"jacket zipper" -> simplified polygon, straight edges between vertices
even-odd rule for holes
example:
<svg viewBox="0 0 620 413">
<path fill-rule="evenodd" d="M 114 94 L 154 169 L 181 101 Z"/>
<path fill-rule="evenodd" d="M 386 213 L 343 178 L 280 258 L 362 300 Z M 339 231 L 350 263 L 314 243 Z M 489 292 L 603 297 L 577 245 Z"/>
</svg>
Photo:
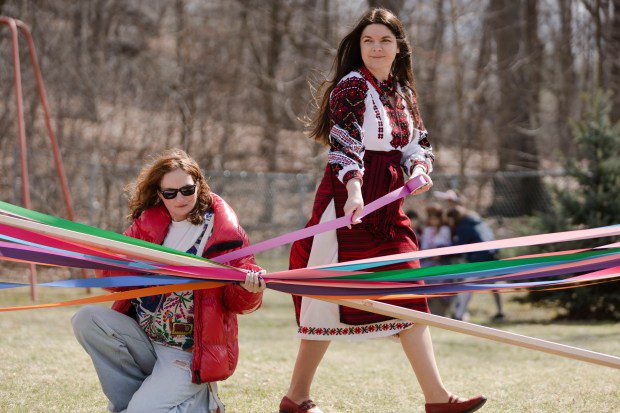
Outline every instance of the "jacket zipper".
<svg viewBox="0 0 620 413">
<path fill-rule="evenodd" d="M 193 331 L 194 337 L 194 345 L 193 358 L 192 363 L 197 367 L 193 371 L 193 381 L 197 384 L 201 384 L 202 382 L 200 374 L 200 370 L 201 350 L 202 352 L 200 336 L 201 336 L 202 300 L 202 296 L 197 289 L 194 292 L 194 327 Z"/>
</svg>

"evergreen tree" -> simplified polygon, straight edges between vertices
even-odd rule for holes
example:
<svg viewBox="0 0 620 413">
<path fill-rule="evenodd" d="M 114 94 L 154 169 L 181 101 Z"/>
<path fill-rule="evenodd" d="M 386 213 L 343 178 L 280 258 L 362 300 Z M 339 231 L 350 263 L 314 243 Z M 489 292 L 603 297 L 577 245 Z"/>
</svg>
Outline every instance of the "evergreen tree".
<svg viewBox="0 0 620 413">
<path fill-rule="evenodd" d="M 579 158 L 568 159 L 565 163 L 565 168 L 570 184 L 568 188 L 554 188 L 556 199 L 553 211 L 541 217 L 540 224 L 542 230 L 548 232 L 605 226 L 620 223 L 620 122 L 612 124 L 610 116 L 611 106 L 609 94 L 599 92 L 586 101 L 588 109 L 580 121 L 572 124 L 573 136 Z M 611 282 L 585 287 L 543 292 L 530 292 L 524 301 L 547 305 L 558 305 L 566 310 L 565 317 L 571 319 L 620 319 L 620 282 Z M 588 248 L 608 244 L 618 239 L 596 239 L 579 242 L 576 248 Z"/>
</svg>

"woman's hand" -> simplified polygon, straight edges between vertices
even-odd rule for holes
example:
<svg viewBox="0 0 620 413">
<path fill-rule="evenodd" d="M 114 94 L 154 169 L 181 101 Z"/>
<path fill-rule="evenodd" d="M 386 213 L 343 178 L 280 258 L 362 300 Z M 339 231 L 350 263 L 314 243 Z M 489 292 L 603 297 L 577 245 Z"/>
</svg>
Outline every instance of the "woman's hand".
<svg viewBox="0 0 620 413">
<path fill-rule="evenodd" d="M 240 286 L 246 290 L 252 293 L 256 293 L 261 292 L 266 288 L 266 284 L 262 276 L 267 273 L 264 269 L 260 271 L 247 271 L 246 276 L 245 282 L 241 283 L 240 282 Z"/>
<path fill-rule="evenodd" d="M 410 181 L 418 176 L 422 176 L 427 182 L 426 184 L 417 189 L 412 192 L 412 195 L 415 195 L 423 193 L 429 190 L 433 186 L 433 182 L 422 166 L 416 166 L 409 180 Z"/>
<path fill-rule="evenodd" d="M 364 205 L 361 189 L 361 181 L 358 179 L 352 179 L 347 182 L 346 186 L 348 194 L 347 200 L 344 206 L 344 214 L 347 215 L 353 214 L 352 219 L 352 223 L 353 225 L 358 224 L 362 222 L 360 218 Z M 352 226 L 348 225 L 349 230 Z"/>
</svg>

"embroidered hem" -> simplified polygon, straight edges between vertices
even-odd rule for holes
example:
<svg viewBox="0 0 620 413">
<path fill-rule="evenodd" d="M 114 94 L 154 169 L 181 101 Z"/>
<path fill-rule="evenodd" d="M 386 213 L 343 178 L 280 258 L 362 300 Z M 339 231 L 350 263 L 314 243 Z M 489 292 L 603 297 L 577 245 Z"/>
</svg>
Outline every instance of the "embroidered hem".
<svg viewBox="0 0 620 413">
<path fill-rule="evenodd" d="M 309 336 L 320 336 L 324 337 L 329 336 L 346 336 L 351 337 L 377 333 L 384 332 L 390 332 L 395 334 L 412 326 L 414 323 L 395 320 L 396 321 L 376 323 L 358 326 L 342 327 L 328 328 L 316 327 L 300 326 L 298 329 L 298 334 Z"/>
</svg>

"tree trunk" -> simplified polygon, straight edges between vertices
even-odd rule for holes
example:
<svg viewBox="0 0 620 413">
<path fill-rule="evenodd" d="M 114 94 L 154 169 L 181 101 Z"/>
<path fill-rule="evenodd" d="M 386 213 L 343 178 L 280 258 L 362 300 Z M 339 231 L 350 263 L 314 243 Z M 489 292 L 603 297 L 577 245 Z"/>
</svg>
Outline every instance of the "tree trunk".
<svg viewBox="0 0 620 413">
<path fill-rule="evenodd" d="M 612 58 L 611 62 L 609 86 L 613 93 L 612 100 L 612 107 L 611 118 L 612 122 L 616 122 L 620 121 L 620 0 L 613 0 L 613 12 L 611 22 L 611 30 L 609 46 L 609 54 Z"/>
<path fill-rule="evenodd" d="M 456 122 L 456 128 L 458 139 L 459 163 L 459 178 L 460 186 L 459 190 L 462 190 L 465 184 L 465 167 L 467 163 L 469 142 L 467 142 L 468 138 L 465 128 L 464 74 L 464 70 L 461 56 L 462 46 L 459 41 L 458 22 L 459 13 L 457 9 L 457 4 L 456 0 L 451 0 L 450 5 L 452 48 L 452 57 L 454 69 L 454 97 L 457 111 Z"/>
<path fill-rule="evenodd" d="M 444 10 L 444 0 L 437 0 L 435 4 L 435 17 L 433 25 L 432 34 L 429 44 L 429 48 L 432 52 L 432 56 L 429 63 L 429 67 L 422 86 L 423 90 L 427 91 L 424 95 L 424 99 L 421 103 L 424 109 L 424 124 L 431 133 L 431 137 L 435 134 L 438 136 L 444 136 L 441 132 L 441 124 L 438 120 L 437 109 L 439 92 L 438 94 L 437 75 L 439 66 L 443 52 L 445 35 L 445 26 L 446 24 Z M 437 150 L 437 145 L 433 141 L 433 147 Z"/>
<path fill-rule="evenodd" d="M 467 118 L 466 130 L 469 137 L 471 146 L 477 148 L 481 158 L 480 163 L 480 170 L 484 172 L 488 169 L 489 158 L 491 155 L 491 138 L 485 125 L 488 121 L 488 114 L 490 110 L 487 100 L 487 95 L 489 87 L 489 81 L 491 53 L 491 17 L 490 4 L 487 3 L 483 15 L 474 82 L 471 88 L 474 92 L 473 100 L 473 105 L 469 105 L 469 114 Z M 469 207 L 473 206 L 479 211 L 483 196 L 483 187 L 486 183 L 485 180 L 477 180 L 478 189 Z"/>
<path fill-rule="evenodd" d="M 528 71 L 523 59 L 531 56 L 521 56 L 522 45 L 527 50 L 535 49 L 537 35 L 524 35 L 523 24 L 523 2 L 512 0 L 491 0 L 491 6 L 494 16 L 493 23 L 496 46 L 500 106 L 497 116 L 498 121 L 497 128 L 499 142 L 498 149 L 499 171 L 528 171 L 537 170 L 539 165 L 539 157 L 528 105 L 532 102 L 528 96 L 531 92 L 538 96 L 536 74 Z M 513 179 L 498 179 L 494 180 L 495 198 L 490 212 L 507 216 L 517 216 L 531 213 L 539 208 L 536 201 L 542 186 L 538 178 Z M 531 5 L 529 0 L 526 4 L 527 27 L 531 30 L 537 23 L 536 7 Z"/>
<path fill-rule="evenodd" d="M 577 87 L 572 44 L 573 35 L 572 28 L 573 21 L 572 8 L 572 1 L 562 0 L 558 0 L 558 4 L 560 12 L 560 35 L 556 45 L 559 65 L 558 70 L 559 83 L 557 121 L 557 132 L 559 136 L 558 142 L 560 150 L 563 152 L 564 156 L 569 156 L 574 155 L 574 146 L 572 143 L 572 134 L 569 121 L 573 114 L 574 103 L 576 96 Z"/>
<path fill-rule="evenodd" d="M 281 0 L 272 0 L 269 6 L 268 27 L 268 42 L 266 52 L 266 63 L 263 68 L 263 72 L 259 80 L 263 101 L 263 112 L 264 116 L 263 137 L 261 144 L 261 156 L 267 160 L 267 170 L 272 171 L 277 171 L 278 165 L 278 150 L 280 126 L 278 119 L 276 99 L 278 99 L 276 87 L 276 71 L 280 62 L 283 43 L 283 23 L 282 14 L 283 4 Z M 261 220 L 264 224 L 273 222 L 275 197 L 270 179 L 268 177 L 268 188 L 264 192 L 265 196 L 264 203 L 265 208 Z"/>
<path fill-rule="evenodd" d="M 179 138 L 181 148 L 187 152 L 191 152 L 191 144 L 194 127 L 196 111 L 196 106 L 195 97 L 190 78 L 188 65 L 190 64 L 185 36 L 188 35 L 186 28 L 186 21 L 185 0 L 176 0 L 175 6 L 176 28 L 176 52 L 177 68 L 179 72 L 179 76 L 177 84 L 177 108 L 181 122 L 180 123 Z"/>
<path fill-rule="evenodd" d="M 334 34 L 336 31 L 334 27 L 334 17 L 331 11 L 331 0 L 322 0 L 321 21 L 321 30 L 324 41 L 327 45 L 334 45 L 336 41 Z M 316 179 L 315 180 L 321 179 L 321 175 L 325 165 L 325 160 L 320 155 L 325 151 L 325 147 L 321 144 L 315 141 L 312 147 L 312 156 L 314 160 L 312 169 L 313 175 Z M 319 59 L 325 63 L 332 61 L 333 57 L 329 49 L 324 47 L 319 49 Z M 309 106 L 314 110 L 319 110 L 313 106 Z"/>
<path fill-rule="evenodd" d="M 540 92 L 542 80 L 542 67 L 543 47 L 538 34 L 538 0 L 526 0 L 525 9 L 525 50 L 527 54 L 526 75 L 526 80 L 528 88 L 527 99 L 527 103 L 530 128 L 533 134 L 537 134 L 536 130 L 540 127 L 540 122 L 539 118 L 540 110 Z M 539 159 L 537 157 L 531 160 L 533 168 L 538 169 L 539 165 Z M 533 145 L 537 142 L 534 140 Z"/>
<path fill-rule="evenodd" d="M 283 39 L 281 13 L 283 5 L 281 0 L 272 0 L 269 5 L 268 26 L 268 41 L 266 49 L 266 60 L 259 75 L 259 87 L 261 91 L 263 103 L 263 113 L 264 117 L 263 138 L 261 144 L 261 156 L 267 160 L 267 169 L 270 171 L 276 171 L 278 166 L 277 150 L 278 144 L 278 137 L 280 129 L 277 114 L 277 106 L 275 102 L 277 98 L 277 91 L 275 87 L 276 79 L 276 71 L 280 61 L 283 43 Z"/>
<path fill-rule="evenodd" d="M 525 82 L 529 124 L 527 133 L 529 140 L 523 148 L 528 154 L 527 168 L 536 171 L 540 169 L 540 161 L 538 145 L 539 139 L 544 138 L 540 132 L 541 124 L 540 115 L 541 111 L 540 104 L 540 97 L 542 85 L 543 53 L 543 46 L 539 36 L 539 17 L 538 8 L 539 0 L 526 0 L 525 9 L 525 50 L 527 54 L 525 69 Z M 525 203 L 523 212 L 529 214 L 535 211 L 544 211 L 551 205 L 547 190 L 539 176 L 527 176 L 520 180 L 522 198 Z"/>
<path fill-rule="evenodd" d="M 226 109 L 223 114 L 223 132 L 222 137 L 219 143 L 217 152 L 213 156 L 213 169 L 218 170 L 225 170 L 228 159 L 228 150 L 230 143 L 229 139 L 235 139 L 235 127 L 234 122 L 238 120 L 234 116 L 235 111 L 241 104 L 238 98 L 242 84 L 238 80 L 230 83 L 228 96 L 224 103 Z M 232 49 L 232 61 L 240 63 L 232 65 L 231 79 L 240 79 L 244 76 L 241 71 L 243 54 L 244 50 L 243 46 L 252 40 L 248 37 L 251 35 L 248 30 L 240 29 L 240 36 L 233 40 Z M 239 20 L 241 23 L 239 27 L 248 27 L 248 13 L 247 8 L 243 7 L 239 11 Z"/>
<path fill-rule="evenodd" d="M 595 83 L 596 87 L 603 89 L 607 88 L 607 80 L 605 74 L 606 53 L 604 45 L 604 24 L 603 17 L 605 14 L 607 8 L 608 2 L 607 0 L 582 0 L 583 4 L 592 17 L 595 29 L 595 41 L 598 58 L 596 65 L 596 74 Z"/>
<path fill-rule="evenodd" d="M 494 30 L 496 46 L 500 100 L 499 117 L 499 130 L 500 148 L 498 153 L 500 170 L 514 170 L 527 165 L 527 160 L 523 156 L 521 149 L 523 145 L 522 141 L 528 141 L 527 137 L 522 132 L 527 122 L 528 113 L 526 98 L 522 92 L 524 84 L 523 71 L 519 61 L 520 40 L 522 36 L 520 18 L 515 23 L 515 16 L 521 16 L 520 2 L 511 0 L 491 0 L 494 17 Z"/>
</svg>

